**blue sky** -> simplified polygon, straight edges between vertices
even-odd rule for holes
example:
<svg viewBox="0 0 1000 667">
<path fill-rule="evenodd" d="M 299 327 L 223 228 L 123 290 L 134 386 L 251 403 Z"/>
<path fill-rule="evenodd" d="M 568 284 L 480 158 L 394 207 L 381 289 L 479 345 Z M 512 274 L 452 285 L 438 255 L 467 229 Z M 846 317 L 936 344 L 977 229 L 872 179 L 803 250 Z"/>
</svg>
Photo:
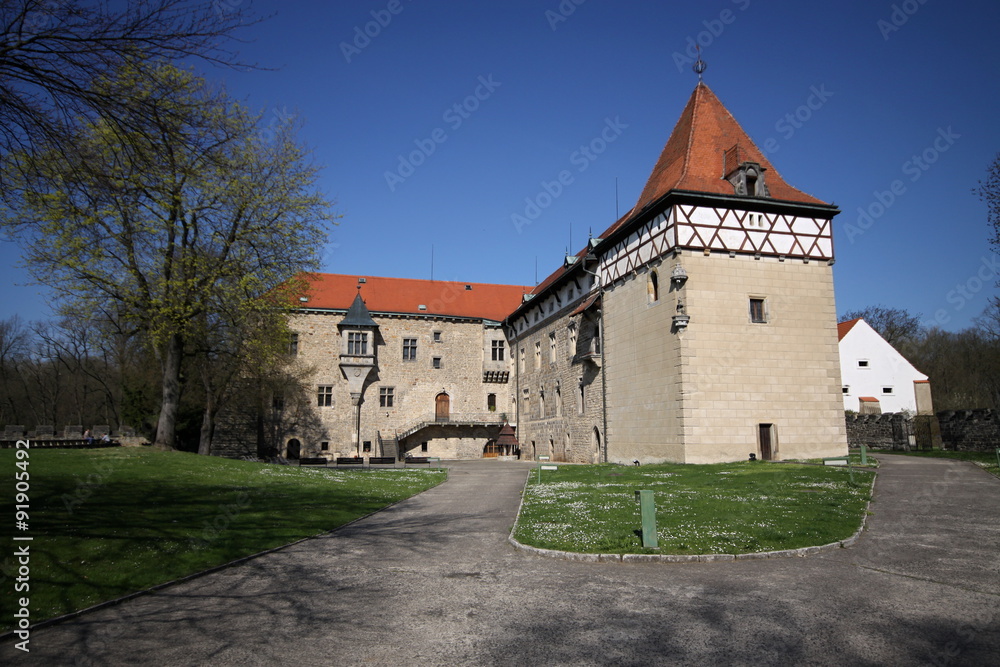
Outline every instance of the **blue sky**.
<svg viewBox="0 0 1000 667">
<path fill-rule="evenodd" d="M 568 246 L 579 250 L 591 229 L 596 236 L 633 205 L 697 81 L 688 54 L 700 42 L 708 66 L 704 79 L 790 184 L 842 208 L 835 222 L 837 312 L 878 304 L 907 309 L 950 331 L 965 328 L 997 292 L 1000 258 L 989 248 L 985 206 L 972 192 L 1000 149 L 998 83 L 1000 53 L 995 46 L 1000 7 L 994 2 L 925 0 L 819 3 L 718 0 L 694 3 L 594 0 L 519 0 L 460 2 L 425 0 L 254 0 L 218 0 L 217 12 L 239 5 L 271 18 L 242 32 L 241 57 L 272 70 L 243 72 L 212 68 L 206 74 L 265 114 L 265 126 L 295 118 L 322 171 L 322 186 L 343 216 L 324 253 L 324 270 L 337 273 L 423 278 L 435 279 L 522 284 L 539 281 L 559 265 Z M 7 287 L 0 316 L 46 317 L 45 298 L 17 265 L 17 246 L 0 244 L 1 279 Z M 514 225 L 532 200 L 542 205 L 530 225 Z M 571 170 L 573 181 L 559 190 L 550 185 L 562 170 Z M 603 135 L 600 154 L 578 152 Z"/>
</svg>

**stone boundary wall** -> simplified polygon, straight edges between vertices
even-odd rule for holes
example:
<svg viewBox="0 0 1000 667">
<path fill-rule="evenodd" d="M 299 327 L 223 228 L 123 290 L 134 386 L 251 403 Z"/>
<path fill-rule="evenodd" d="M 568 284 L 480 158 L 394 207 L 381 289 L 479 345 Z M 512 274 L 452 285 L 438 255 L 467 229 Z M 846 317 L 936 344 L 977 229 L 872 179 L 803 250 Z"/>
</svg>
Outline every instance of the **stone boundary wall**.
<svg viewBox="0 0 1000 667">
<path fill-rule="evenodd" d="M 911 444 L 910 435 L 917 436 L 919 446 L 924 444 L 922 434 L 929 427 L 918 424 L 917 419 L 930 420 L 935 431 L 939 428 L 941 446 L 945 449 L 961 451 L 979 451 L 990 452 L 1000 445 L 1000 413 L 989 408 L 975 410 L 943 411 L 932 417 L 914 417 L 901 413 L 887 413 L 875 415 L 850 414 L 846 416 L 846 423 L 849 447 L 857 447 L 862 444 L 875 448 L 902 449 Z"/>
<path fill-rule="evenodd" d="M 905 414 L 898 413 L 885 413 L 881 414 L 851 414 L 846 416 L 846 424 L 849 447 L 858 447 L 863 444 L 868 447 L 885 448 L 900 448 L 909 442 L 903 437 L 908 431 L 908 421 Z"/>
<path fill-rule="evenodd" d="M 942 439 L 947 449 L 953 449 L 961 451 L 985 451 L 989 452 L 1000 446 L 1000 414 L 996 410 L 986 409 L 976 410 L 946 411 L 936 413 L 940 426 Z"/>
</svg>

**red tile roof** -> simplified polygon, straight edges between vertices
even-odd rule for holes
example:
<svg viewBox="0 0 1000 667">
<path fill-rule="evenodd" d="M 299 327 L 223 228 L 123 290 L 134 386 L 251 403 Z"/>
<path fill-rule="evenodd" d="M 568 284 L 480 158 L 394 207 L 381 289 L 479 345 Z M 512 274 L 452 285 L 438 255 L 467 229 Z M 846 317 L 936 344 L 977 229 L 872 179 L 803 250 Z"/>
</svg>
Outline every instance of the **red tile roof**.
<svg viewBox="0 0 1000 667">
<path fill-rule="evenodd" d="M 822 201 L 787 184 L 730 113 L 707 86 L 700 82 L 696 87 L 680 117 L 634 209 L 638 211 L 671 190 L 683 190 L 734 196 L 734 188 L 723 176 L 723 154 L 735 146 L 739 145 L 739 162 L 756 162 L 766 169 L 765 180 L 772 199 L 811 204 L 825 204 Z"/>
<path fill-rule="evenodd" d="M 723 176 L 723 157 L 725 152 L 738 144 L 739 162 L 757 162 L 766 170 L 765 179 L 771 199 L 805 204 L 826 205 L 823 201 L 788 185 L 714 93 L 702 82 L 698 83 L 675 126 L 635 206 L 616 221 L 599 236 L 604 240 L 634 219 L 647 204 L 655 201 L 672 190 L 700 192 L 717 195 L 735 195 L 734 187 Z M 530 292 L 534 295 L 539 295 L 579 266 L 579 261 L 570 267 L 560 266 Z M 582 259 L 588 251 L 586 247 L 575 256 Z"/>
<path fill-rule="evenodd" d="M 851 320 L 839 323 L 838 324 L 838 340 L 842 340 L 850 330 L 854 327 L 856 323 L 862 320 L 862 318 L 856 318 Z"/>
<path fill-rule="evenodd" d="M 880 400 L 874 397 L 859 397 L 860 402 L 873 402 L 878 403 L 879 401 Z"/>
<path fill-rule="evenodd" d="M 377 277 L 365 277 L 365 283 L 360 284 L 360 293 L 369 311 L 373 313 L 390 313 L 463 317 L 501 321 L 520 305 L 523 294 L 531 291 L 531 286 L 503 285 Z M 301 307 L 317 309 L 348 310 L 359 291 L 359 276 L 317 273 L 310 276 L 307 302 L 300 303 Z M 421 305 L 426 306 L 426 310 L 419 310 Z"/>
</svg>

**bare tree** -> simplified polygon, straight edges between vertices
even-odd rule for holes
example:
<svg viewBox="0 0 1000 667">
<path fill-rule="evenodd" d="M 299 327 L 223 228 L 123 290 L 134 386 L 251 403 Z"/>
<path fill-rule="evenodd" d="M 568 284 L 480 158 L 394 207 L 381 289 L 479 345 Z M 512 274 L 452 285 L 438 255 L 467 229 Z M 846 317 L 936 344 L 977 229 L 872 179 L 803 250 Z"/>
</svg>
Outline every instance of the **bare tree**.
<svg viewBox="0 0 1000 667">
<path fill-rule="evenodd" d="M 92 83 L 112 76 L 130 59 L 138 57 L 170 61 L 197 58 L 209 63 L 238 66 L 234 30 L 255 22 L 242 8 L 243 0 L 131 0 L 127 2 L 46 0 L 0 0 L 0 156 L 41 142 L 49 145 L 65 137 L 65 130 L 79 118 L 114 120 L 126 100 L 108 96 Z"/>
<path fill-rule="evenodd" d="M 875 305 L 859 310 L 847 312 L 840 317 L 840 321 L 846 321 L 861 318 L 880 334 L 889 344 L 898 349 L 917 340 L 921 334 L 920 318 L 903 309 L 887 307 L 883 305 Z"/>
<path fill-rule="evenodd" d="M 988 222 L 991 229 L 989 237 L 989 241 L 996 251 L 1000 253 L 1000 154 L 999 152 L 987 169 L 987 176 L 984 180 L 980 181 L 978 187 L 973 191 L 988 205 Z"/>
</svg>

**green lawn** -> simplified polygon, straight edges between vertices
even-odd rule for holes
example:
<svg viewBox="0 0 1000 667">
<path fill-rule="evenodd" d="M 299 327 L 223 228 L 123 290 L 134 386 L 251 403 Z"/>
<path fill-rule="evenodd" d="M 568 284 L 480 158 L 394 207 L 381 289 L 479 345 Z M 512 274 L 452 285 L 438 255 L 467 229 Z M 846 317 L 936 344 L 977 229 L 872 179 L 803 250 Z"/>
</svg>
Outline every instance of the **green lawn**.
<svg viewBox="0 0 1000 667">
<path fill-rule="evenodd" d="M 855 486 L 850 485 L 848 469 L 809 465 L 745 462 L 713 465 L 654 465 L 631 467 L 610 465 L 560 466 L 558 471 L 543 471 L 540 485 L 535 472 L 531 474 L 515 536 L 520 542 L 541 548 L 587 553 L 733 554 L 781 550 L 826 544 L 850 537 L 859 527 L 870 495 L 874 472 L 854 470 Z M 657 513 L 658 549 L 646 549 L 641 546 L 641 518 L 635 495 L 636 490 L 654 490 Z"/>
<path fill-rule="evenodd" d="M 1000 467 L 995 452 L 978 452 L 943 450 L 926 450 L 906 452 L 893 450 L 884 452 L 885 454 L 889 454 L 935 458 L 944 458 L 967 461 L 970 461 L 996 476 L 1000 477 Z"/>
<path fill-rule="evenodd" d="M 15 600 L 27 594 L 14 590 L 18 564 L 10 557 L 10 532 L 34 538 L 14 545 L 30 544 L 30 609 L 33 622 L 69 612 L 329 530 L 445 481 L 445 471 L 420 469 L 366 471 L 287 467 L 135 448 L 95 450 L 29 450 L 30 506 L 27 531 L 14 531 L 15 472 L 19 472 L 14 450 L 0 450 L 0 510 L 8 527 L 0 567 L 0 629 L 10 629 Z"/>
</svg>

